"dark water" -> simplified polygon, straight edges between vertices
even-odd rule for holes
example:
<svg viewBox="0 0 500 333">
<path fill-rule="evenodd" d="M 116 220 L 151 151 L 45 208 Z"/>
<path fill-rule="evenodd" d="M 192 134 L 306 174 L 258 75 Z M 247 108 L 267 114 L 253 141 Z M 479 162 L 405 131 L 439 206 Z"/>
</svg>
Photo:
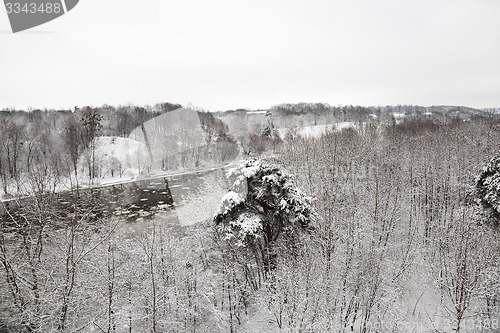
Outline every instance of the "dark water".
<svg viewBox="0 0 500 333">
<path fill-rule="evenodd" d="M 206 171 L 176 176 L 160 177 L 153 179 L 135 181 L 127 183 L 105 186 L 97 188 L 63 192 L 51 195 L 41 196 L 37 198 L 31 197 L 3 202 L 0 206 L 0 232 L 16 233 L 16 228 L 22 228 L 22 222 L 31 218 L 36 222 L 38 215 L 28 213 L 36 208 L 37 203 L 47 204 L 53 214 L 54 227 L 61 223 L 66 223 L 75 211 L 89 214 L 97 217 L 114 216 L 122 216 L 126 223 L 121 223 L 121 227 L 126 229 L 126 235 L 140 234 L 152 227 L 149 220 L 157 216 L 164 226 L 168 227 L 170 231 L 180 235 L 184 232 L 176 216 L 175 205 L 185 199 L 202 193 L 206 175 L 214 171 Z M 0 319 L 0 333 L 18 332 L 15 328 L 8 327 Z"/>
<path fill-rule="evenodd" d="M 63 192 L 51 195 L 41 196 L 35 201 L 33 196 L 14 201 L 7 201 L 0 205 L 0 215 L 3 227 L 8 226 L 15 227 L 20 221 L 28 216 L 30 210 L 36 209 L 36 203 L 49 201 L 51 212 L 58 212 L 53 220 L 66 221 L 77 212 L 81 214 L 87 214 L 91 217 L 99 218 L 113 215 L 122 217 L 128 221 L 134 221 L 140 218 L 145 219 L 153 217 L 157 212 L 172 210 L 175 202 L 179 202 L 183 197 L 196 194 L 203 183 L 203 176 L 209 172 L 205 171 L 177 176 L 158 177 L 153 179 L 141 180 L 120 184 L 105 186 L 97 188 Z"/>
</svg>

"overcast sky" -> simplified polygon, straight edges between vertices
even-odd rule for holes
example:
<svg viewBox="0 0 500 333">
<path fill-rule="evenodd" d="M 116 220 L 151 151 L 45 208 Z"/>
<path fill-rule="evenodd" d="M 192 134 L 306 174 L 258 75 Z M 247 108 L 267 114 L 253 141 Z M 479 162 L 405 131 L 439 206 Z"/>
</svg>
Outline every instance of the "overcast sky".
<svg viewBox="0 0 500 333">
<path fill-rule="evenodd" d="M 0 7 L 0 107 L 68 108 L 73 106 L 132 103 L 142 105 L 165 101 L 193 105 L 213 111 L 240 108 L 266 108 L 285 102 L 322 102 L 334 105 L 386 105 L 390 104 L 447 105 L 464 105 L 474 107 L 500 107 L 500 0 L 248 0 L 80 0 L 79 4 L 67 14 L 51 22 L 24 32 L 12 34 L 5 8 Z"/>
</svg>

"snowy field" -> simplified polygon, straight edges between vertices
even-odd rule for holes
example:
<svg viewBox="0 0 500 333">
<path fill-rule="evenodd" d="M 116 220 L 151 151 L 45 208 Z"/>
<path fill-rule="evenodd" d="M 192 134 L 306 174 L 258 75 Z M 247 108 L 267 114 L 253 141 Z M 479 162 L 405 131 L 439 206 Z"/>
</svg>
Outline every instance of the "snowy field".
<svg viewBox="0 0 500 333">
<path fill-rule="evenodd" d="M 296 135 L 305 138 L 317 138 L 326 133 L 330 131 L 338 131 L 349 128 L 356 128 L 356 124 L 353 122 L 340 122 L 335 124 L 329 124 L 323 125 L 309 126 L 297 128 L 282 128 L 276 129 L 277 134 L 283 139 L 286 139 L 287 135 Z"/>
</svg>

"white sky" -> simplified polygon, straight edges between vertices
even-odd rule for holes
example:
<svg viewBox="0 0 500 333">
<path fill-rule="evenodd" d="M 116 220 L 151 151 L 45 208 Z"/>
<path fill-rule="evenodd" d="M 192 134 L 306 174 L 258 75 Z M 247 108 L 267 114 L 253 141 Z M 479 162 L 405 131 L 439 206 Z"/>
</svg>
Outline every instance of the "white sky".
<svg viewBox="0 0 500 333">
<path fill-rule="evenodd" d="M 22 33 L 12 34 L 5 9 L 0 6 L 0 107 L 65 107 L 110 104 L 152 104 L 163 101 L 194 105 L 213 111 L 240 108 L 267 108 L 283 102 L 321 102 L 333 104 L 376 105 L 400 104 L 439 105 L 465 105 L 473 107 L 500 107 L 500 0 L 247 0 L 80 0 L 79 4 L 67 14 L 53 21 Z"/>
</svg>

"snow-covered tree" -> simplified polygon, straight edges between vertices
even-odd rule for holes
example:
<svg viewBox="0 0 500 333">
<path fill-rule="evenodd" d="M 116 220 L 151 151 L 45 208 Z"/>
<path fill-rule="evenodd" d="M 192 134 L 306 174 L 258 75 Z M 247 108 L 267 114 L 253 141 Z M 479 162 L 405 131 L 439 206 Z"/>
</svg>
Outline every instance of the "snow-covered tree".
<svg viewBox="0 0 500 333">
<path fill-rule="evenodd" d="M 214 217 L 217 232 L 237 247 L 249 247 L 261 261 L 265 274 L 276 267 L 276 246 L 279 241 L 288 241 L 290 246 L 294 246 L 301 231 L 312 229 L 312 223 L 317 216 L 312 205 L 312 199 L 296 186 L 292 176 L 280 167 L 261 160 L 250 159 L 241 162 L 235 167 L 228 171 L 228 176 L 233 188 L 222 198 L 219 210 Z"/>
<path fill-rule="evenodd" d="M 488 213 L 490 219 L 491 217 L 492 222 L 495 227 L 498 227 L 500 223 L 500 155 L 491 160 L 488 165 L 484 167 L 481 173 L 476 180 L 475 189 L 475 194 L 478 202 Z"/>
</svg>

